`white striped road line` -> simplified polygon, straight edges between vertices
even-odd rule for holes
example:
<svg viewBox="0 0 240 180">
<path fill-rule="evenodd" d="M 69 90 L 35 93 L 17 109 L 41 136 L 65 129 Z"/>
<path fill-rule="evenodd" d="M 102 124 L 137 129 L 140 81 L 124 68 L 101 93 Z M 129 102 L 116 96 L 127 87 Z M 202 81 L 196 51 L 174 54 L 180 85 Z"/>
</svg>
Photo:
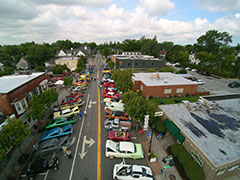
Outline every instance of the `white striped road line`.
<svg viewBox="0 0 240 180">
<path fill-rule="evenodd" d="M 44 180 L 46 180 L 49 172 L 49 169 L 48 169 L 44 178 Z M 54 158 L 56 153 L 54 153 L 51 159 L 53 159 Z"/>
<path fill-rule="evenodd" d="M 83 114 L 83 118 L 79 133 L 78 139 L 75 151 L 72 165 L 70 174 L 69 179 L 70 180 L 72 180 L 73 170 L 75 163 L 77 155 L 78 148 L 81 135 L 85 119 L 85 117 Z M 88 94 L 87 100 L 85 108 L 85 112 L 86 111 L 88 102 L 89 100 L 90 94 Z"/>
</svg>

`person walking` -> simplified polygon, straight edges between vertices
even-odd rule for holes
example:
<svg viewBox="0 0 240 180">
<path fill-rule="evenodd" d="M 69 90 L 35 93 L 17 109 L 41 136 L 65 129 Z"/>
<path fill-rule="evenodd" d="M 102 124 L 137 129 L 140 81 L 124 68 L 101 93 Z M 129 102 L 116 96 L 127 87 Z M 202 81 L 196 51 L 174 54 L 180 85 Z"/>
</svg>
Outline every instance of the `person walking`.
<svg viewBox="0 0 240 180">
<path fill-rule="evenodd" d="M 85 109 L 84 112 L 85 118 L 87 114 L 87 111 Z"/>
</svg>

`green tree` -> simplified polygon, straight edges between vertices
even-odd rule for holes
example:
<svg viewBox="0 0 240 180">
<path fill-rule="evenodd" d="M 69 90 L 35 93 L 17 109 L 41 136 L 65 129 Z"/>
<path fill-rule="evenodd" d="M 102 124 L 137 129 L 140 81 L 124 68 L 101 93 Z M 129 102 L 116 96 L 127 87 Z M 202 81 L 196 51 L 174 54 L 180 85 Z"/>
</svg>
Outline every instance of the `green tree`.
<svg viewBox="0 0 240 180">
<path fill-rule="evenodd" d="M 50 88 L 52 89 L 46 90 L 42 93 L 40 97 L 40 101 L 41 103 L 47 105 L 45 106 L 50 107 L 50 105 L 58 100 L 58 94 L 54 88 Z"/>
<path fill-rule="evenodd" d="M 177 144 L 172 145 L 171 147 L 171 151 L 173 155 L 173 156 L 178 157 L 181 152 L 185 151 L 185 149 L 183 145 L 179 144 L 175 143 Z"/>
<path fill-rule="evenodd" d="M 184 167 L 184 170 L 187 176 L 190 180 L 203 180 L 205 179 L 203 169 L 193 160 L 189 161 Z"/>
<path fill-rule="evenodd" d="M 232 36 L 231 36 L 226 32 L 219 32 L 216 30 L 208 30 L 205 35 L 200 36 L 197 40 L 197 43 L 203 50 L 213 54 L 218 54 L 221 49 L 228 47 L 229 43 L 233 42 L 232 41 Z"/>
<path fill-rule="evenodd" d="M 55 65 L 52 70 L 53 72 L 53 74 L 61 74 L 65 71 L 69 71 L 67 72 L 71 71 L 68 69 L 66 64 L 62 65 Z"/>
<path fill-rule="evenodd" d="M 130 89 L 132 89 L 133 85 L 131 78 L 131 71 L 126 70 L 122 71 L 118 69 L 113 72 L 112 78 L 114 79 L 119 90 L 124 93 L 125 92 L 129 90 Z"/>
<path fill-rule="evenodd" d="M 186 165 L 188 162 L 192 160 L 192 156 L 188 153 L 190 152 L 188 152 L 185 150 L 180 152 L 178 157 L 179 161 L 182 165 Z"/>
<path fill-rule="evenodd" d="M 64 78 L 64 83 L 65 87 L 70 86 L 72 85 L 73 79 L 71 77 L 68 77 Z"/>
<path fill-rule="evenodd" d="M 28 116 L 33 118 L 34 119 L 40 120 L 42 118 L 46 111 L 45 104 L 42 102 L 46 100 L 40 100 L 40 98 L 38 98 L 38 97 L 34 95 L 33 97 L 32 95 L 32 99 L 29 102 L 29 109 Z"/>
<path fill-rule="evenodd" d="M 80 72 L 85 69 L 86 65 L 86 61 L 84 57 L 85 56 L 81 56 L 78 60 L 76 72 Z"/>
</svg>

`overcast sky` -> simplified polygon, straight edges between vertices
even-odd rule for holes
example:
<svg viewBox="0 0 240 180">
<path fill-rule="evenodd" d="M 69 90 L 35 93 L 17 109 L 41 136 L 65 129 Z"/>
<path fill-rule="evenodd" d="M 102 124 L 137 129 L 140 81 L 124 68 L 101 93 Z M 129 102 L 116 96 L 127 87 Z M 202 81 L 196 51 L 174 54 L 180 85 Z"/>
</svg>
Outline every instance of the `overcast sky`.
<svg viewBox="0 0 240 180">
<path fill-rule="evenodd" d="M 46 42 L 51 43 L 60 40 L 70 39 L 72 41 L 102 43 L 108 41 L 122 41 L 125 39 L 138 39 L 142 36 L 153 38 L 155 34 L 159 42 L 168 41 L 172 41 L 177 44 L 191 44 L 195 43 L 197 38 L 211 29 L 215 29 L 219 31 L 226 31 L 233 36 L 233 46 L 240 42 L 240 0 L 0 0 L 0 44 L 18 44 L 26 42 L 33 41 L 40 43 Z"/>
</svg>

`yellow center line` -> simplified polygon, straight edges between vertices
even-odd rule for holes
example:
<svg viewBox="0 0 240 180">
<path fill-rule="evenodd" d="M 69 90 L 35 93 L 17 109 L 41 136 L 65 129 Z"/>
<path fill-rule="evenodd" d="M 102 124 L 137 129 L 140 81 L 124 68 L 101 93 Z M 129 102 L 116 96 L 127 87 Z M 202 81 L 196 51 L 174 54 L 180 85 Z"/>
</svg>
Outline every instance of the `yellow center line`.
<svg viewBox="0 0 240 180">
<path fill-rule="evenodd" d="M 101 180 L 101 113 L 100 109 L 101 111 L 100 106 L 100 89 L 98 86 L 98 139 L 97 154 L 97 180 Z M 99 70 L 97 70 L 97 78 L 99 81 Z"/>
</svg>

